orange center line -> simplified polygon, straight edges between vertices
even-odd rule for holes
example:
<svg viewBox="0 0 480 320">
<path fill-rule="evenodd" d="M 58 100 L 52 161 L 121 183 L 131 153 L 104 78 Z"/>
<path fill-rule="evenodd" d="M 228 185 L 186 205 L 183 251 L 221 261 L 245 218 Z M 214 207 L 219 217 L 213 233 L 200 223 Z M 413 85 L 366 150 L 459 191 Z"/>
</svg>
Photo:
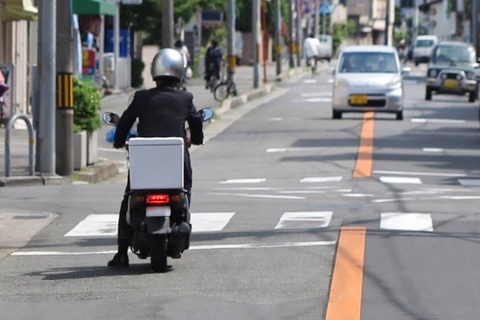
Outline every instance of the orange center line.
<svg viewBox="0 0 480 320">
<path fill-rule="evenodd" d="M 364 114 L 359 146 L 356 164 L 353 174 L 353 178 L 361 178 L 370 177 L 372 172 L 372 166 L 373 162 L 372 159 L 373 149 L 374 127 L 374 112 L 368 112 Z"/>
<path fill-rule="evenodd" d="M 340 233 L 330 291 L 325 320 L 361 320 L 361 308 L 365 247 L 366 231 L 366 227 L 342 227 Z"/>
</svg>

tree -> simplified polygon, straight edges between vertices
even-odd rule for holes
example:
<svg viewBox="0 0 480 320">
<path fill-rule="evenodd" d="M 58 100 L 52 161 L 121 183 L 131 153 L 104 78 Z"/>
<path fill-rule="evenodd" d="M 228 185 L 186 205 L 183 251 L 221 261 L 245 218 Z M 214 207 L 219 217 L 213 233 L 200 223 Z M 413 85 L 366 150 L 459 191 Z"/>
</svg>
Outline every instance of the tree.
<svg viewBox="0 0 480 320">
<path fill-rule="evenodd" d="M 121 18 L 120 16 L 121 28 L 132 29 L 138 31 L 143 31 L 145 36 L 143 40 L 143 44 L 153 44 L 160 45 L 162 41 L 162 0 L 143 0 L 142 5 L 126 5 L 122 4 L 120 8 Z M 226 5 L 225 0 L 196 0 L 182 1 L 176 0 L 174 8 L 174 19 L 182 18 L 183 20 L 188 22 L 195 14 L 198 8 L 205 8 L 224 10 Z M 113 21 L 107 21 L 107 24 L 113 25 Z"/>
</svg>

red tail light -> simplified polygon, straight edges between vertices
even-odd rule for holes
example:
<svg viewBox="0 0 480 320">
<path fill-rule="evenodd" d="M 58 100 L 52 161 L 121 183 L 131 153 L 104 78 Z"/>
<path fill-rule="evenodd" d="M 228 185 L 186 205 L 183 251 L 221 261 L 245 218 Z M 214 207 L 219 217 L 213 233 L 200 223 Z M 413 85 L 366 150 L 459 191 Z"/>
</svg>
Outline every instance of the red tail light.
<svg viewBox="0 0 480 320">
<path fill-rule="evenodd" d="M 146 196 L 146 204 L 153 205 L 161 205 L 168 204 L 170 200 L 170 198 L 168 194 L 150 194 Z"/>
</svg>

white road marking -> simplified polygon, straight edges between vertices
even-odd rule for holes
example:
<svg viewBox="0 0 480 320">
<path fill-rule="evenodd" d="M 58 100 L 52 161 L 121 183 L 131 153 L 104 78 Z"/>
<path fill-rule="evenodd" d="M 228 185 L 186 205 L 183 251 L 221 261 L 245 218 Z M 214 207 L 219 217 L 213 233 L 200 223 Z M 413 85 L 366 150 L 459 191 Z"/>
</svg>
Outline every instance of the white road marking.
<svg viewBox="0 0 480 320">
<path fill-rule="evenodd" d="M 221 231 L 228 223 L 235 214 L 235 212 L 205 212 L 203 213 L 192 213 L 191 216 L 192 232 L 195 233 L 208 232 L 212 232 Z"/>
<path fill-rule="evenodd" d="M 299 96 L 304 97 L 311 97 L 326 96 L 330 96 L 330 97 L 332 96 L 332 92 L 321 92 L 317 93 L 304 93 Z"/>
<path fill-rule="evenodd" d="M 307 79 L 303 80 L 303 83 L 315 83 L 318 81 L 315 79 Z"/>
<path fill-rule="evenodd" d="M 187 251 L 204 250 L 238 249 L 262 249 L 277 248 L 300 247 L 325 246 L 332 246 L 336 244 L 336 241 L 314 241 L 310 242 L 296 242 L 274 243 L 256 243 L 236 244 L 214 245 L 205 245 L 191 246 Z M 65 256 L 88 255 L 108 255 L 116 253 L 116 250 L 108 250 L 106 251 L 71 252 L 51 251 L 17 251 L 10 254 L 13 256 Z"/>
<path fill-rule="evenodd" d="M 421 180 L 419 178 L 401 177 L 380 177 L 380 181 L 383 183 L 396 184 L 394 183 L 403 184 L 422 184 Z"/>
<path fill-rule="evenodd" d="M 410 176 L 408 175 L 425 176 L 430 176 L 451 177 L 465 177 L 468 175 L 464 174 L 459 174 L 455 173 L 455 174 L 444 173 L 428 172 L 415 172 L 395 171 L 375 170 L 372 172 L 375 174 L 379 174 L 400 175 L 405 175 Z"/>
<path fill-rule="evenodd" d="M 118 214 L 93 214 L 88 216 L 67 233 L 64 237 L 115 237 L 117 234 Z M 217 212 L 213 213 L 191 213 L 191 222 L 193 226 L 193 233 L 221 231 L 234 215 L 234 212 Z"/>
<path fill-rule="evenodd" d="M 321 147 L 313 147 L 309 148 L 303 147 L 304 148 L 298 147 L 300 148 L 269 148 L 265 151 L 268 153 L 273 153 L 288 152 L 292 152 L 311 151 L 315 151 L 324 150 L 327 148 Z"/>
<path fill-rule="evenodd" d="M 458 181 L 461 185 L 466 186 L 479 187 L 480 185 L 480 179 L 458 179 Z"/>
<path fill-rule="evenodd" d="M 443 119 L 435 119 L 413 118 L 412 117 L 411 122 L 418 123 L 444 123 L 459 124 L 466 123 L 466 121 L 464 120 Z"/>
<path fill-rule="evenodd" d="M 332 100 L 332 98 L 308 98 L 303 100 L 305 102 L 331 102 Z"/>
<path fill-rule="evenodd" d="M 79 223 L 71 230 L 64 237 L 88 237 L 105 236 L 105 237 L 117 235 L 118 214 L 91 214 Z"/>
<path fill-rule="evenodd" d="M 349 193 L 341 195 L 345 197 L 350 197 L 354 198 L 355 197 L 359 198 L 366 197 L 373 197 L 373 195 L 372 194 L 356 193 L 352 193 L 348 194 Z"/>
<path fill-rule="evenodd" d="M 431 152 L 433 153 L 442 152 L 445 150 L 442 148 L 423 148 L 422 150 L 425 152 Z"/>
<path fill-rule="evenodd" d="M 441 196 L 436 198 L 443 199 L 460 200 L 480 200 L 480 196 Z"/>
<path fill-rule="evenodd" d="M 316 228 L 323 228 L 328 227 L 332 217 L 333 212 L 329 211 L 320 212 L 312 211 L 307 211 L 303 212 L 285 212 L 281 217 L 278 223 L 274 229 L 283 229 Z"/>
<path fill-rule="evenodd" d="M 226 187 L 222 188 L 216 188 L 213 190 L 226 191 L 270 191 L 281 190 L 280 188 L 266 187 Z"/>
<path fill-rule="evenodd" d="M 276 195 L 258 194 L 254 194 L 234 193 L 226 193 L 218 192 L 216 193 L 211 193 L 209 194 L 216 195 L 229 196 L 233 196 L 249 198 L 255 198 L 274 199 L 278 199 L 297 200 L 303 200 L 307 198 L 303 197 L 295 196 L 280 195 Z"/>
<path fill-rule="evenodd" d="M 417 213 L 400 213 L 393 212 L 389 213 L 382 213 L 381 215 L 380 228 L 383 229 L 397 230 L 412 231 L 433 231 L 433 224 L 431 214 Z"/>
<path fill-rule="evenodd" d="M 264 178 L 252 178 L 248 179 L 229 179 L 219 182 L 222 184 L 240 184 L 257 183 L 261 183 L 266 181 L 266 179 Z"/>
<path fill-rule="evenodd" d="M 340 176 L 334 176 L 332 177 L 307 177 L 300 180 L 301 183 L 313 183 L 332 182 L 339 182 L 344 178 Z"/>
</svg>

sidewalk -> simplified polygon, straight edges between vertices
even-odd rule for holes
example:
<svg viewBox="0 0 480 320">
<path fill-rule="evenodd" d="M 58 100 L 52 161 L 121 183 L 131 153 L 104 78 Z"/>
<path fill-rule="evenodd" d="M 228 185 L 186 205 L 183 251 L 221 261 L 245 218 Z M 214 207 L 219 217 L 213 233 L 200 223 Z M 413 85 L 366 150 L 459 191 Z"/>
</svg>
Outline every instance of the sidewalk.
<svg viewBox="0 0 480 320">
<path fill-rule="evenodd" d="M 276 65 L 272 62 L 265 67 L 261 65 L 258 70 L 258 88 L 253 88 L 254 70 L 252 66 L 240 66 L 235 69 L 235 81 L 237 86 L 238 96 L 230 98 L 222 102 L 215 101 L 211 92 L 205 89 L 204 79 L 192 79 L 187 82 L 187 89 L 194 94 L 194 103 L 198 109 L 209 107 L 215 110 L 216 115 L 220 116 L 230 108 L 237 107 L 250 101 L 270 93 L 278 81 L 283 81 L 293 75 L 309 71 L 303 67 L 290 69 L 287 62 L 283 62 L 280 75 L 276 76 Z M 10 140 L 8 144 L 10 151 L 10 177 L 5 176 L 6 151 L 5 147 L 6 131 L 4 127 L 0 128 L 0 186 L 53 185 L 71 183 L 70 177 L 54 176 L 29 175 L 29 135 L 23 120 L 19 119 L 14 125 L 19 129 L 13 129 L 10 133 Z M 77 179 L 91 183 L 97 181 L 107 179 L 118 172 L 114 162 L 107 159 L 99 159 L 98 164 L 92 165 L 80 171 L 75 171 Z M 130 92 L 119 92 L 102 98 L 102 110 L 120 113 L 126 108 Z M 98 133 L 98 139 L 103 143 L 104 135 Z M 326 68 L 326 64 L 321 64 Z"/>
</svg>

